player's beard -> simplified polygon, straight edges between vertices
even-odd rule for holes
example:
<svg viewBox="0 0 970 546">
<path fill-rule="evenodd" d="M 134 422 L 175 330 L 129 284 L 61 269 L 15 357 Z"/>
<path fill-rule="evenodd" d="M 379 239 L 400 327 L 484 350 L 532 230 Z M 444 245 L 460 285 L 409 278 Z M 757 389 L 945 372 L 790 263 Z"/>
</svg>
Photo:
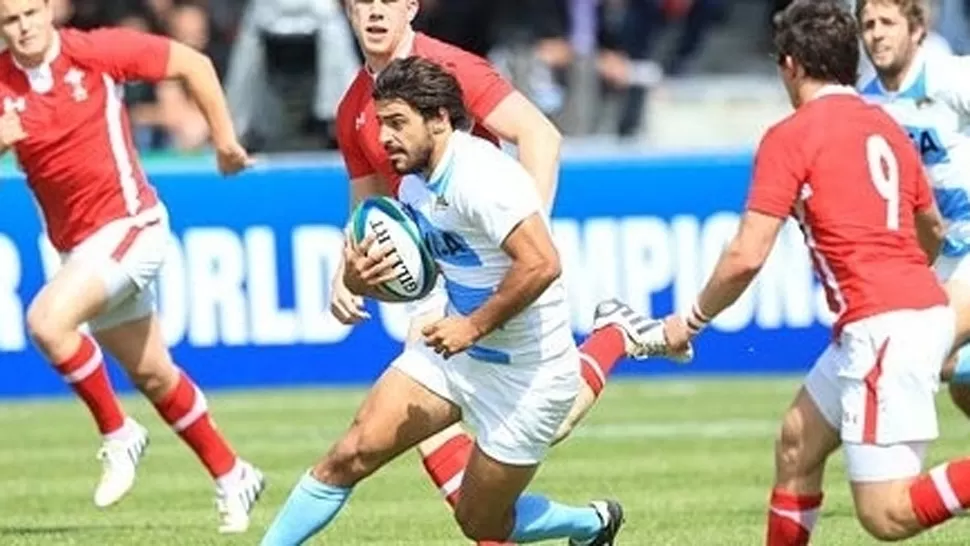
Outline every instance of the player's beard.
<svg viewBox="0 0 970 546">
<path fill-rule="evenodd" d="M 416 174 L 424 173 L 429 170 L 430 166 L 433 149 L 433 141 L 429 134 L 427 138 L 422 144 L 415 147 L 413 152 L 405 150 L 406 162 L 399 168 L 394 165 L 396 171 L 401 175 Z"/>
</svg>

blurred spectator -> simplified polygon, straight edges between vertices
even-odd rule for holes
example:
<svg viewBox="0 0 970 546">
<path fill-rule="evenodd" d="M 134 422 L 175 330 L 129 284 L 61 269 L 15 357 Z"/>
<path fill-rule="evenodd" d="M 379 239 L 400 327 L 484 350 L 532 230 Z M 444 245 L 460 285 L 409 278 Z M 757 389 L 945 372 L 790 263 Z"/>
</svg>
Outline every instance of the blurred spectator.
<svg viewBox="0 0 970 546">
<path fill-rule="evenodd" d="M 250 4 L 246 10 L 233 48 L 226 80 L 227 92 L 236 127 L 248 148 L 263 150 L 337 148 L 333 123 L 340 98 L 355 76 L 360 66 L 351 31 L 344 15 L 340 0 L 260 0 Z"/>
</svg>

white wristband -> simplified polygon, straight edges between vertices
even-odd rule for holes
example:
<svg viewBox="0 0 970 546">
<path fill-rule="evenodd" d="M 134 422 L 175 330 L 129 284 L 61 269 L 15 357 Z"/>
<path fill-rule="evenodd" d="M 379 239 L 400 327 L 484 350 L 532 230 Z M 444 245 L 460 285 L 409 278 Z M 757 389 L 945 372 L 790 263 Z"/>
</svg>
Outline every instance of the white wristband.
<svg viewBox="0 0 970 546">
<path fill-rule="evenodd" d="M 683 318 L 688 329 L 695 335 L 699 333 L 710 323 L 712 319 L 703 313 L 700 309 L 699 305 L 696 302 L 692 307 L 690 313 Z"/>
</svg>

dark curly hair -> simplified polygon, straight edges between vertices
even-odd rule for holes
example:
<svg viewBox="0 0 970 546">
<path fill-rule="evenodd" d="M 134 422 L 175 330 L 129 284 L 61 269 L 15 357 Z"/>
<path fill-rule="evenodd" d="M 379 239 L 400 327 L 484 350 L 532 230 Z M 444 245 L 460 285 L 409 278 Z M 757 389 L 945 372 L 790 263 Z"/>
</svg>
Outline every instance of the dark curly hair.
<svg viewBox="0 0 970 546">
<path fill-rule="evenodd" d="M 807 77 L 823 82 L 854 86 L 857 79 L 860 54 L 858 24 L 846 5 L 841 0 L 795 0 L 785 9 L 774 16 L 774 43 L 776 58 L 781 65 L 786 57 L 791 57 L 796 63 L 804 68 Z"/>
<path fill-rule="evenodd" d="M 448 114 L 452 127 L 461 130 L 468 130 L 471 126 L 471 119 L 464 104 L 462 90 L 456 78 L 441 66 L 429 60 L 417 57 L 410 57 L 394 60 L 383 69 L 377 78 L 372 95 L 374 101 L 389 100 L 402 100 L 414 109 L 427 121 L 440 115 L 441 110 L 445 110 Z"/>
</svg>

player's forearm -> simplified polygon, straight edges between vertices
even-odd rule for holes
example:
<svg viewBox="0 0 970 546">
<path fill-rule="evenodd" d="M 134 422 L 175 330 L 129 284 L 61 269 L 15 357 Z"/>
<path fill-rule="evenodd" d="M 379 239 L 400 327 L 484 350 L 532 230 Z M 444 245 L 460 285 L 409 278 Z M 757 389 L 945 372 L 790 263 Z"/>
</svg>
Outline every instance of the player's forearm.
<svg viewBox="0 0 970 546">
<path fill-rule="evenodd" d="M 493 295 L 480 307 L 467 317 L 476 326 L 482 336 L 487 335 L 520 313 L 540 297 L 545 291 L 561 274 L 561 268 L 558 260 L 515 260 Z"/>
<path fill-rule="evenodd" d="M 712 319 L 734 304 L 749 286 L 759 271 L 763 262 L 745 254 L 737 245 L 732 243 L 722 255 L 710 279 L 702 291 L 697 301 L 698 310 L 708 319 Z"/>
<path fill-rule="evenodd" d="M 217 147 L 222 143 L 235 141 L 235 133 L 229 109 L 216 71 L 210 59 L 205 55 L 187 46 L 172 42 L 168 70 L 168 76 L 182 79 L 186 84 L 190 93 L 210 127 L 213 142 Z"/>
<path fill-rule="evenodd" d="M 544 123 L 521 136 L 517 144 L 519 161 L 532 176 L 535 181 L 537 189 L 547 210 L 551 210 L 555 196 L 558 180 L 562 136 L 552 123 L 544 119 Z"/>
</svg>

